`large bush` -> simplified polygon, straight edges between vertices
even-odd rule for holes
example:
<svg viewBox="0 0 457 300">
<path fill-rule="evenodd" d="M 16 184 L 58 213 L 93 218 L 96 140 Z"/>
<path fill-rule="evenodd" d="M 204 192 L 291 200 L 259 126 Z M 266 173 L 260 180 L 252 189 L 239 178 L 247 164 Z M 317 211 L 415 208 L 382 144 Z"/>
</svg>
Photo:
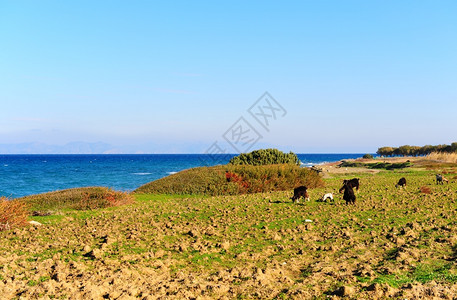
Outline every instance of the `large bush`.
<svg viewBox="0 0 457 300">
<path fill-rule="evenodd" d="M 292 152 L 286 153 L 276 149 L 262 149 L 260 150 L 256 150 L 249 153 L 244 153 L 232 158 L 229 162 L 229 164 L 234 165 L 252 165 L 256 166 L 261 165 L 284 164 L 299 165 L 300 162 L 296 154 Z"/>
<path fill-rule="evenodd" d="M 294 165 L 284 164 L 280 165 L 257 166 L 241 165 L 232 165 L 209 167 L 202 167 L 186 170 L 146 184 L 134 191 L 134 193 L 171 194 L 194 194 L 217 195 L 234 195 L 261 192 L 289 190 L 301 185 L 305 185 L 309 188 L 323 186 L 323 182 L 320 176 L 314 171 Z"/>
</svg>

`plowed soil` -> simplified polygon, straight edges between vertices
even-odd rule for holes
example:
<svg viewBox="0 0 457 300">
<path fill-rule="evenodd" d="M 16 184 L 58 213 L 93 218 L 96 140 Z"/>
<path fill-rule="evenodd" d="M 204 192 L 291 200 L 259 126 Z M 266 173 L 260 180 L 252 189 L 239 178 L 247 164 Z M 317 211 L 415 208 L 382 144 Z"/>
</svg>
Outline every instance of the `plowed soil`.
<svg viewBox="0 0 457 300">
<path fill-rule="evenodd" d="M 399 298 L 404 299 L 452 299 L 457 293 L 457 242 L 456 211 L 457 187 L 453 173 L 447 175 L 451 182 L 447 185 L 436 185 L 434 181 L 435 170 L 403 170 L 361 175 L 361 184 L 355 205 L 345 205 L 338 192 L 344 175 L 335 174 L 326 180 L 326 187 L 310 190 L 311 202 L 291 203 L 292 191 L 239 196 L 213 197 L 157 195 L 136 195 L 137 203 L 121 207 L 80 212 L 75 211 L 53 212 L 51 216 L 32 217 L 43 226 L 32 226 L 0 232 L 0 293 L 2 299 L 271 299 L 322 299 L 326 298 L 369 299 Z M 395 184 L 400 177 L 406 177 L 408 182 L 406 189 L 395 189 Z M 330 192 L 334 194 L 335 202 L 320 202 L 319 197 Z M 430 187 L 431 194 L 421 193 L 422 186 Z"/>
</svg>

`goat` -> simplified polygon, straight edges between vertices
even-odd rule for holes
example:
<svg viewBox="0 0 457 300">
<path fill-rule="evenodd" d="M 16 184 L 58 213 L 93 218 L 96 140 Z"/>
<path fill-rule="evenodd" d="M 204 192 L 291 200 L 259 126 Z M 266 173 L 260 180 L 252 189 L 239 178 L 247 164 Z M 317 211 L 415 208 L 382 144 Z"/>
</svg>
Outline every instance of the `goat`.
<svg viewBox="0 0 457 300">
<path fill-rule="evenodd" d="M 397 189 L 399 186 L 402 187 L 406 187 L 406 179 L 403 177 L 402 177 L 395 186 L 396 186 Z"/>
<path fill-rule="evenodd" d="M 307 191 L 307 187 L 305 186 L 301 186 L 294 189 L 294 194 L 292 198 L 290 199 L 293 201 L 299 203 L 299 199 L 303 197 L 306 201 L 310 201 L 309 195 L 308 195 Z"/>
<path fill-rule="evenodd" d="M 443 176 L 440 174 L 436 174 L 436 184 L 443 184 L 444 182 L 449 183 L 448 179 L 447 179 Z"/>
<path fill-rule="evenodd" d="M 356 187 L 356 190 L 359 190 L 359 183 L 360 179 L 358 178 L 352 178 L 354 179 L 347 180 L 343 180 L 343 185 L 347 184 L 352 188 Z"/>
<path fill-rule="evenodd" d="M 331 193 L 326 193 L 321 199 L 322 202 L 326 202 L 327 200 L 328 199 L 332 201 L 334 201 L 333 196 L 333 194 Z"/>
<path fill-rule="evenodd" d="M 339 192 L 342 193 L 344 189 L 343 201 L 344 200 L 345 200 L 347 205 L 350 203 L 355 204 L 356 197 L 353 190 L 352 186 L 347 182 L 344 182 L 343 186 L 340 188 Z"/>
</svg>

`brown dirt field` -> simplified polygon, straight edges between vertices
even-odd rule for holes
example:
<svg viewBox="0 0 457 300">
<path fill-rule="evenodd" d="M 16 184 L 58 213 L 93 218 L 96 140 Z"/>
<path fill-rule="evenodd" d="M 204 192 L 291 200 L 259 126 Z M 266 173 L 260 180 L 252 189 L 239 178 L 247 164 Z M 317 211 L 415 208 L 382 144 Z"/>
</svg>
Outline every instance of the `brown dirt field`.
<svg viewBox="0 0 457 300">
<path fill-rule="evenodd" d="M 362 178 L 355 205 L 346 206 L 337 192 L 344 175 L 338 174 L 326 180 L 326 187 L 309 190 L 312 201 L 296 204 L 289 200 L 292 191 L 237 196 L 203 197 L 153 195 L 136 195 L 137 203 L 126 206 L 88 211 L 64 211 L 55 215 L 35 217 L 44 226 L 29 226 L 0 233 L 0 293 L 2 299 L 326 299 L 453 299 L 457 293 L 457 182 L 451 182 L 447 185 L 435 185 L 433 171 L 417 171 L 407 170 L 360 174 Z M 335 202 L 325 203 L 316 201 L 326 192 L 334 192 Z M 408 186 L 404 189 L 395 189 L 394 184 L 403 176 L 408 177 Z M 430 194 L 423 194 L 419 189 L 424 186 L 432 188 Z"/>
</svg>

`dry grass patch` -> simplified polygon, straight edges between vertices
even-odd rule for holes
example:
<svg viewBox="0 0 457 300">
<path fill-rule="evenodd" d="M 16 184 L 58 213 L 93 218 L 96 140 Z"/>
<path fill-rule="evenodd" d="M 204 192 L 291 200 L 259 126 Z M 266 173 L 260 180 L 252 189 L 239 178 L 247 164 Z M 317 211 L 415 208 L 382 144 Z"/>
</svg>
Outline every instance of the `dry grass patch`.
<svg viewBox="0 0 457 300">
<path fill-rule="evenodd" d="M 19 198 L 18 200 L 28 205 L 32 211 L 38 211 L 40 212 L 50 210 L 75 209 L 80 210 L 93 209 L 117 206 L 128 204 L 133 202 L 133 197 L 130 195 L 124 192 L 115 191 L 104 187 L 86 187 L 84 188 L 79 188 L 69 189 Z"/>
<path fill-rule="evenodd" d="M 4 197 L 0 197 L 0 231 L 8 230 L 17 227 L 21 226 L 26 224 L 27 220 L 28 212 L 26 205 L 22 202 L 14 200 L 9 200 Z"/>
<path fill-rule="evenodd" d="M 445 162 L 452 163 L 457 163 L 457 153 L 449 153 L 437 152 L 433 152 L 426 156 L 425 159 L 429 160 Z"/>
<path fill-rule="evenodd" d="M 422 193 L 427 194 L 431 194 L 432 191 L 430 187 L 424 186 L 420 187 L 421 194 Z"/>
</svg>

